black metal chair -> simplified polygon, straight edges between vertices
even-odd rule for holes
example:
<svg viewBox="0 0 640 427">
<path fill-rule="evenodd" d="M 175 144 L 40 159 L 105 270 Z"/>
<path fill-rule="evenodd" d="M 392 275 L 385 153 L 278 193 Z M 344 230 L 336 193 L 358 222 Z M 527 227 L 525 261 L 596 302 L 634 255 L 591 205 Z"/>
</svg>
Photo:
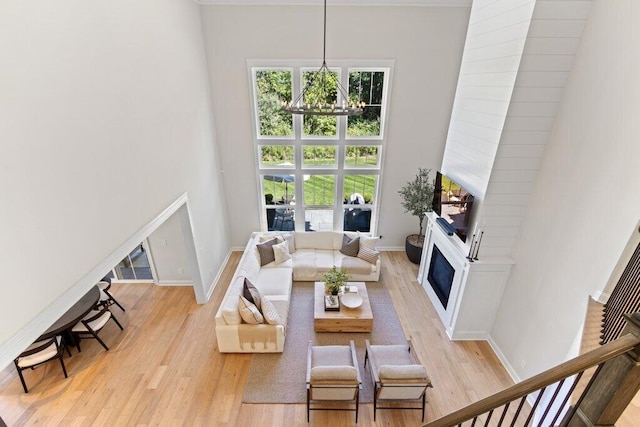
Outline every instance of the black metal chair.
<svg viewBox="0 0 640 427">
<path fill-rule="evenodd" d="M 17 370 L 25 393 L 29 393 L 22 371 L 29 368 L 33 369 L 38 366 L 54 359 L 59 359 L 65 378 L 68 377 L 63 358 L 63 351 L 66 346 L 62 337 L 58 335 L 51 338 L 39 341 L 32 344 L 15 359 L 14 363 Z M 67 347 L 70 356 L 72 355 Z"/>
<path fill-rule="evenodd" d="M 100 299 L 98 304 L 108 307 L 114 304 L 118 306 L 123 312 L 126 311 L 122 305 L 117 301 L 109 291 L 112 283 L 103 280 L 96 284 L 100 290 L 100 295 L 101 293 Z"/>
<path fill-rule="evenodd" d="M 103 306 L 98 310 L 93 310 L 86 315 L 84 319 L 79 322 L 72 328 L 72 332 L 78 352 L 81 352 L 80 341 L 82 339 L 90 339 L 94 338 L 108 351 L 109 349 L 102 339 L 97 335 L 105 326 L 109 319 L 112 319 L 118 326 L 121 330 L 124 330 L 122 326 L 108 308 Z"/>
</svg>

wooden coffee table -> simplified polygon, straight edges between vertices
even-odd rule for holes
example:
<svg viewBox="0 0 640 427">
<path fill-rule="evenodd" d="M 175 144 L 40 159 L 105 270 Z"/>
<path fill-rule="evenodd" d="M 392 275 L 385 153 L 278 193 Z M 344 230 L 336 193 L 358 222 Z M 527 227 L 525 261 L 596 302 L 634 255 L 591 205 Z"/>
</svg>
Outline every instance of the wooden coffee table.
<svg viewBox="0 0 640 427">
<path fill-rule="evenodd" d="M 328 294 L 325 289 L 325 282 L 315 282 L 314 307 L 314 328 L 315 332 L 371 332 L 373 323 L 373 317 L 366 287 L 365 282 L 349 282 L 348 285 L 354 285 L 358 287 L 358 293 L 362 297 L 363 301 L 362 305 L 354 310 L 341 305 L 339 311 L 325 311 L 324 306 L 324 297 Z"/>
</svg>

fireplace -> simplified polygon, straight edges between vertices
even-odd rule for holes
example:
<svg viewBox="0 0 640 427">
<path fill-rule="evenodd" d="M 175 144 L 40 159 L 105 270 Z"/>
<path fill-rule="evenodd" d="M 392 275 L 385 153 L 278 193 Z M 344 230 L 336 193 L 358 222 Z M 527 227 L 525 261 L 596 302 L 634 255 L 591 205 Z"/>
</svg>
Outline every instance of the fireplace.
<svg viewBox="0 0 640 427">
<path fill-rule="evenodd" d="M 434 245 L 428 272 L 427 279 L 445 310 L 447 307 L 455 273 L 455 269 L 449 262 L 436 245 Z"/>
</svg>

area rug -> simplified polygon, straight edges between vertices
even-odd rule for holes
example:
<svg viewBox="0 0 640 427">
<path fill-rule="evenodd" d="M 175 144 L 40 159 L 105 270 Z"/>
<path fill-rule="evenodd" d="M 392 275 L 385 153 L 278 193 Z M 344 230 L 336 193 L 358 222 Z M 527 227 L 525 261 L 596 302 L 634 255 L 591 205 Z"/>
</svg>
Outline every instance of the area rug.
<svg viewBox="0 0 640 427">
<path fill-rule="evenodd" d="M 367 289 L 373 314 L 373 329 L 371 333 L 315 333 L 313 329 L 314 282 L 294 282 L 292 291 L 284 352 L 275 354 L 254 354 L 252 360 L 243 397 L 243 403 L 306 403 L 306 371 L 308 343 L 310 339 L 315 345 L 348 345 L 350 340 L 354 339 L 362 382 L 360 401 L 366 403 L 373 401 L 373 388 L 369 371 L 364 369 L 365 343 L 366 338 L 373 344 L 402 344 L 407 342 L 390 297 L 382 282 L 367 282 Z"/>
</svg>

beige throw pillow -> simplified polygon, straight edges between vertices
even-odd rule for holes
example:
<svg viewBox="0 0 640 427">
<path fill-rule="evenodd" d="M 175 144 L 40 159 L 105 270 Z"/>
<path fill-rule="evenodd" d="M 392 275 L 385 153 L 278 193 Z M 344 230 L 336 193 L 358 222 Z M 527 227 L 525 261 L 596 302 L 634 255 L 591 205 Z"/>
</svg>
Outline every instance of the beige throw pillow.
<svg viewBox="0 0 640 427">
<path fill-rule="evenodd" d="M 252 303 L 242 296 L 239 296 L 240 299 L 239 304 L 239 311 L 242 318 L 245 323 L 249 324 L 260 324 L 264 323 L 264 318 L 256 306 Z"/>
<path fill-rule="evenodd" d="M 357 257 L 362 259 L 372 264 L 376 264 L 378 260 L 379 256 L 379 252 L 375 250 L 371 249 L 366 246 L 360 246 L 359 251 L 357 255 Z"/>
<path fill-rule="evenodd" d="M 365 246 L 369 248 L 370 249 L 375 250 L 376 245 L 379 240 L 379 236 L 372 237 L 366 236 L 358 232 L 358 235 L 360 239 L 360 246 Z"/>
<path fill-rule="evenodd" d="M 276 265 L 277 264 L 280 264 L 291 258 L 289 251 L 288 243 L 286 241 L 272 246 Z"/>
<path fill-rule="evenodd" d="M 281 325 L 282 321 L 276 309 L 276 308 L 270 300 L 262 296 L 261 303 L 262 308 L 262 312 L 265 322 L 271 325 Z"/>
</svg>

